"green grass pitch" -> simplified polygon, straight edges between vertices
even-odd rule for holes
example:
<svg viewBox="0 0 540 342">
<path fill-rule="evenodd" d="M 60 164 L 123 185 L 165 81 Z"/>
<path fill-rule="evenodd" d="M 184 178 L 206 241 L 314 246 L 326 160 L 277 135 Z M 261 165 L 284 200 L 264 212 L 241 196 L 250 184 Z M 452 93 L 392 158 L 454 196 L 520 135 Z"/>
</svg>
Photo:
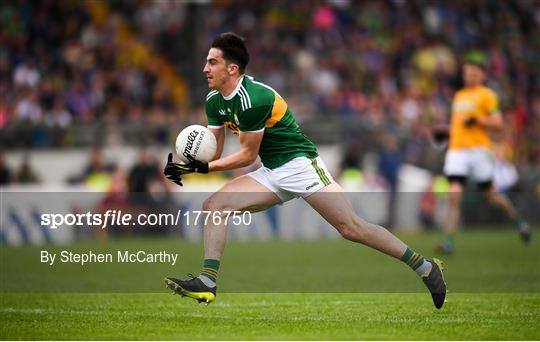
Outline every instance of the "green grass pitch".
<svg viewBox="0 0 540 342">
<path fill-rule="evenodd" d="M 540 241 L 536 238 L 530 246 L 522 246 L 514 232 L 504 231 L 479 231 L 463 233 L 457 239 L 457 255 L 443 258 L 447 269 L 445 273 L 450 292 L 443 310 L 436 310 L 418 278 L 406 266 L 369 249 L 341 240 L 298 242 L 273 241 L 263 242 L 234 242 L 227 246 L 219 281 L 220 292 L 215 303 L 206 306 L 189 299 L 171 295 L 164 287 L 163 276 L 199 271 L 202 251 L 200 244 L 160 238 L 113 241 L 102 247 L 87 243 L 61 247 L 40 247 L 0 248 L 0 339 L 80 340 L 97 339 L 169 340 L 308 339 L 313 340 L 372 339 L 410 340 L 472 339 L 540 340 L 540 266 Z M 40 249 L 59 250 L 63 249 L 104 251 L 121 249 L 178 251 L 181 261 L 179 265 L 104 265 L 49 267 L 37 261 Z M 432 254 L 433 246 L 440 236 L 436 234 L 407 234 L 400 237 L 425 255 Z"/>
</svg>

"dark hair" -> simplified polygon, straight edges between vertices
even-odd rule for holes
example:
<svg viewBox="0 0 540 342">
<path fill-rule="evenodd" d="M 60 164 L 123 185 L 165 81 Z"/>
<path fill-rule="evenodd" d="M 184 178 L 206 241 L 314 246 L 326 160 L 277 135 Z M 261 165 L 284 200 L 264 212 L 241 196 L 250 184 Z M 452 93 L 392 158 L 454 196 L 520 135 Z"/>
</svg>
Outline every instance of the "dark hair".
<svg viewBox="0 0 540 342">
<path fill-rule="evenodd" d="M 213 48 L 219 48 L 223 53 L 223 57 L 226 61 L 233 62 L 238 65 L 240 73 L 243 74 L 245 71 L 245 69 L 249 62 L 249 54 L 246 47 L 244 43 L 244 39 L 238 35 L 232 32 L 227 32 L 221 34 L 214 39 L 211 46 Z"/>
</svg>

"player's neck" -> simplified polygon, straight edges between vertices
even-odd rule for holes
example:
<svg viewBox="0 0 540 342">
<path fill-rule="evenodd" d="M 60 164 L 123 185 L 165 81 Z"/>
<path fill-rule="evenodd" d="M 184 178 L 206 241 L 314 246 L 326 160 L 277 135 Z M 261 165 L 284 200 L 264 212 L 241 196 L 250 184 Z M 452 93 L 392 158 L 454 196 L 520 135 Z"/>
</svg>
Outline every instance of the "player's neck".
<svg viewBox="0 0 540 342">
<path fill-rule="evenodd" d="M 240 82 L 242 82 L 243 78 L 244 75 L 239 75 L 236 77 L 231 77 L 228 82 L 224 85 L 222 89 L 218 90 L 222 95 L 225 98 L 229 97 L 235 90 Z"/>
<path fill-rule="evenodd" d="M 465 88 L 470 89 L 474 89 L 478 88 L 482 86 L 482 83 L 477 83 L 479 84 L 473 84 L 465 85 Z"/>
</svg>

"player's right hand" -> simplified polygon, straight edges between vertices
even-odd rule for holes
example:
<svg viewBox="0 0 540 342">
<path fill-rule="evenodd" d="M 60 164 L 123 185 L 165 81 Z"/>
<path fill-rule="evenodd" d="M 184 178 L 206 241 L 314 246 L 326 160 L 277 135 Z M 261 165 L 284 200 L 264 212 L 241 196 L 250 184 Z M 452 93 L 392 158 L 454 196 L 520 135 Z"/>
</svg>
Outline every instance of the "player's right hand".
<svg viewBox="0 0 540 342">
<path fill-rule="evenodd" d="M 467 127 L 469 127 L 475 124 L 477 120 L 476 117 L 472 116 L 467 118 L 463 121 L 463 124 Z"/>
<path fill-rule="evenodd" d="M 164 174 L 166 178 L 167 178 L 176 184 L 180 186 L 184 186 L 183 185 L 181 181 L 181 177 L 184 173 L 182 164 L 174 163 L 173 161 L 173 157 L 172 153 L 169 153 L 166 166 L 164 169 Z"/>
</svg>

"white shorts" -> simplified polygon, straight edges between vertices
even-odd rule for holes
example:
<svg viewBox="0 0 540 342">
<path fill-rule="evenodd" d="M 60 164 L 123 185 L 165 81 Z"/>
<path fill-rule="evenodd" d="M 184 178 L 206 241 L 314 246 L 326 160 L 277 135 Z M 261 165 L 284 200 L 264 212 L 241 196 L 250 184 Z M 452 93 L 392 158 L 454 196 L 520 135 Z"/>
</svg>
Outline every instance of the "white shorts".
<svg viewBox="0 0 540 342">
<path fill-rule="evenodd" d="M 494 169 L 494 158 L 491 152 L 485 148 L 470 148 L 472 149 L 452 150 L 448 151 L 445 158 L 444 169 L 444 174 L 447 176 L 458 176 L 463 177 L 472 176 L 475 181 L 481 183 L 492 181 Z"/>
<path fill-rule="evenodd" d="M 327 185 L 333 182 L 333 178 L 328 171 L 323 161 L 320 156 L 314 159 L 310 159 L 306 157 L 299 157 L 295 158 L 281 166 L 274 169 L 270 169 L 264 166 L 247 174 L 251 177 L 268 188 L 273 192 L 284 202 L 300 197 L 306 197 L 316 192 Z"/>
</svg>

